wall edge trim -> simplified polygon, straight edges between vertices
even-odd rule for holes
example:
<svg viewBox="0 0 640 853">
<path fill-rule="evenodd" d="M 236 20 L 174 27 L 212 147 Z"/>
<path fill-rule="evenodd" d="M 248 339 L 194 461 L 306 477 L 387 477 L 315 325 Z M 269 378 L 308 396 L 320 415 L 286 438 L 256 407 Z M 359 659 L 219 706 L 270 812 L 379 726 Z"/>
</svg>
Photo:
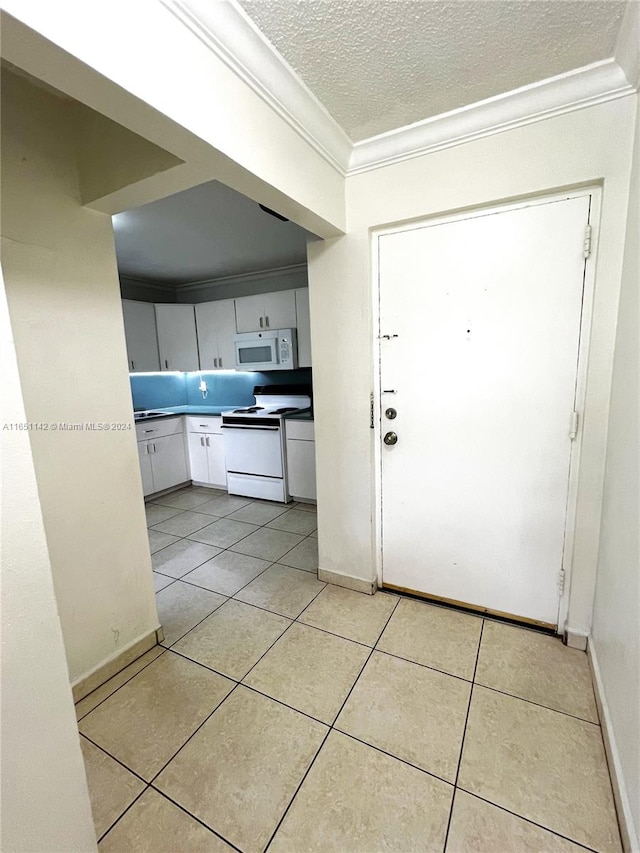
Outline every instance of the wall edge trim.
<svg viewBox="0 0 640 853">
<path fill-rule="evenodd" d="M 614 732 L 613 725 L 601 675 L 594 639 L 591 635 L 588 640 L 587 653 L 590 665 L 597 707 L 600 720 L 606 757 L 611 778 L 615 804 L 625 853 L 639 853 L 640 845 L 631 810 L 630 800 L 621 766 L 620 755 Z"/>
<path fill-rule="evenodd" d="M 318 568 L 318 576 L 319 580 L 335 585 L 362 593 L 372 595 L 377 591 L 377 580 L 368 581 L 364 579 L 330 570 Z"/>
</svg>

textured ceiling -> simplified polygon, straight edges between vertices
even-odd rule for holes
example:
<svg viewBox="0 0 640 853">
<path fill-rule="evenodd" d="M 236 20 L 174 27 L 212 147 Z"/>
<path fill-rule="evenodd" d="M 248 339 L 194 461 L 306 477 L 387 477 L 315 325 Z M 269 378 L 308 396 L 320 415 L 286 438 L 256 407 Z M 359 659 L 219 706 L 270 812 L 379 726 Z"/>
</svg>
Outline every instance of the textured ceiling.
<svg viewBox="0 0 640 853">
<path fill-rule="evenodd" d="M 291 265 L 306 262 L 307 232 L 293 223 L 281 221 L 262 211 L 256 203 L 215 180 L 113 217 L 116 250 L 120 275 L 165 283 L 180 284 Z"/>
<path fill-rule="evenodd" d="M 247 14 L 355 142 L 612 56 L 626 2 L 612 0 L 406 0 L 238 0 Z"/>
</svg>

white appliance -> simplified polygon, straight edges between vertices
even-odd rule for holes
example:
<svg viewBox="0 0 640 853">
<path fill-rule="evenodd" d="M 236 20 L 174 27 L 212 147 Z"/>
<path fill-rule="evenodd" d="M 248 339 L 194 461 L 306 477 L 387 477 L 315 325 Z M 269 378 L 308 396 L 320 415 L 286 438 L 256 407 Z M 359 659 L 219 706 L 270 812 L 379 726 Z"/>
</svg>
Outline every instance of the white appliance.
<svg viewBox="0 0 640 853">
<path fill-rule="evenodd" d="M 297 352 L 297 338 L 296 329 L 289 329 L 269 330 L 238 334 L 234 338 L 236 361 L 236 370 L 252 371 L 279 370 L 289 370 L 296 369 L 298 365 Z"/>
<path fill-rule="evenodd" d="M 277 386 L 258 386 L 254 387 L 255 405 L 222 413 L 222 425 L 227 474 L 228 493 L 288 503 L 291 499 L 288 489 L 285 451 L 284 416 L 293 412 L 309 411 L 311 404 L 311 388 L 307 385 L 281 385 Z"/>
</svg>

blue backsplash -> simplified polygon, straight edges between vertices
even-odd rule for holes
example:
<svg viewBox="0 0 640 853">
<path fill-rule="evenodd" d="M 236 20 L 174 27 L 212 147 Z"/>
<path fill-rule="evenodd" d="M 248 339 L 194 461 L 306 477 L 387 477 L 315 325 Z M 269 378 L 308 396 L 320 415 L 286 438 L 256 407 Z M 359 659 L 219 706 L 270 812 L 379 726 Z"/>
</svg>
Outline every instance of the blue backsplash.
<svg viewBox="0 0 640 853">
<path fill-rule="evenodd" d="M 143 410 L 165 407 L 184 406 L 227 406 L 232 407 L 249 405 L 254 402 L 253 388 L 257 385 L 302 384 L 311 385 L 311 368 L 304 368 L 292 371 L 248 372 L 205 372 L 130 374 L 131 386 L 134 409 Z M 207 397 L 203 398 L 198 386 L 203 378 L 208 386 Z"/>
</svg>

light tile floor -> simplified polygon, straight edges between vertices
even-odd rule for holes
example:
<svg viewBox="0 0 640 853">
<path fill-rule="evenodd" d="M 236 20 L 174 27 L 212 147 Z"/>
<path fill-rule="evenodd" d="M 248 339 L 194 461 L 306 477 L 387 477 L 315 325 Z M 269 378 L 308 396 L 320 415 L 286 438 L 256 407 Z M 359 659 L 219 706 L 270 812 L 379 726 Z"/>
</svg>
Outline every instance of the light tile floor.
<svg viewBox="0 0 640 853">
<path fill-rule="evenodd" d="M 621 852 L 620 839 L 586 654 L 564 647 L 557 638 L 385 593 L 369 596 L 318 582 L 314 507 L 302 505 L 286 507 L 192 487 L 147 505 L 156 590 L 166 640 L 76 705 L 100 852 L 121 853 L 203 851 L 376 853 L 380 851 L 470 853 Z"/>
</svg>

